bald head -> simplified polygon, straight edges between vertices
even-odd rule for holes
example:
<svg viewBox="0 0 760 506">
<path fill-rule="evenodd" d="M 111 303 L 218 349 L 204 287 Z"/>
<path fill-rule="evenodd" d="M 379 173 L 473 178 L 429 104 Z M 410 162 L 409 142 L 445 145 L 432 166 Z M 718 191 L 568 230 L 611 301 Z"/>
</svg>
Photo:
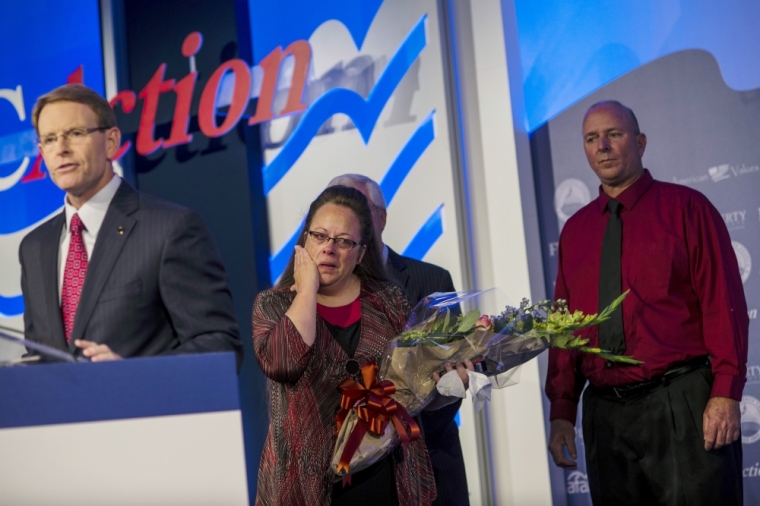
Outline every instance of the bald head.
<svg viewBox="0 0 760 506">
<path fill-rule="evenodd" d="M 584 123 L 590 114 L 596 110 L 604 108 L 614 110 L 623 116 L 629 122 L 628 126 L 632 132 L 636 135 L 640 134 L 640 129 L 638 121 L 633 111 L 628 107 L 616 100 L 607 100 L 598 102 L 589 107 L 584 117 Z"/>
</svg>

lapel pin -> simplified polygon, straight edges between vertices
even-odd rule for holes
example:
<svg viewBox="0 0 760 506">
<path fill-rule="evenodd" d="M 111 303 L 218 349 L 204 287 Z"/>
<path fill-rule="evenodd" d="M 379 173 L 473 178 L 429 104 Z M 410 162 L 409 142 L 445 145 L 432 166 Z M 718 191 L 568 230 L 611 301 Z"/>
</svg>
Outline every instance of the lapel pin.
<svg viewBox="0 0 760 506">
<path fill-rule="evenodd" d="M 124 233 L 124 228 L 121 226 L 119 226 L 117 230 L 118 230 L 119 235 L 123 235 Z"/>
</svg>

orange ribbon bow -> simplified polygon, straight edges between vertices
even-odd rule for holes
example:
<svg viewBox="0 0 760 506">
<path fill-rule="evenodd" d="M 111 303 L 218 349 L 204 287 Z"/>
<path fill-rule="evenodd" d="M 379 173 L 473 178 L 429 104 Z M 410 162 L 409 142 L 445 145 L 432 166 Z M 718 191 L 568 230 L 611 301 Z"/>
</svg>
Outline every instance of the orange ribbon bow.
<svg viewBox="0 0 760 506">
<path fill-rule="evenodd" d="M 393 422 L 401 441 L 405 443 L 419 439 L 421 435 L 420 428 L 404 407 L 388 396 L 396 392 L 396 388 L 392 381 L 386 380 L 377 382 L 378 365 L 372 362 L 362 366 L 363 385 L 350 378 L 343 380 L 338 388 L 342 395 L 340 406 L 342 408 L 335 418 L 337 425 L 336 433 L 339 431 L 351 409 L 355 408 L 359 419 L 344 447 L 337 471 L 339 475 L 344 471 L 348 474 L 350 462 L 367 431 L 377 435 L 383 435 L 389 422 Z"/>
</svg>

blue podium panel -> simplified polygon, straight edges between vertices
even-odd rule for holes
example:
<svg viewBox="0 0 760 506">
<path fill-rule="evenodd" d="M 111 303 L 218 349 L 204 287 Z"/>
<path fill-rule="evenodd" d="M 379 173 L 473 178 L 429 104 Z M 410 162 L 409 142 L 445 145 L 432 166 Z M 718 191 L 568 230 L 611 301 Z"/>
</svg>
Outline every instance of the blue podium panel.
<svg viewBox="0 0 760 506">
<path fill-rule="evenodd" d="M 140 358 L 111 362 L 63 364 L 7 368 L 0 368 L 0 429 L 4 428 L 123 419 L 235 410 L 239 408 L 235 358 L 233 353 L 199 354 Z"/>
<path fill-rule="evenodd" d="M 54 364 L 0 369 L 0 504 L 24 505 L 183 504 L 248 505 L 248 496 L 235 359 L 233 353 L 219 353 L 141 358 L 101 363 Z"/>
</svg>

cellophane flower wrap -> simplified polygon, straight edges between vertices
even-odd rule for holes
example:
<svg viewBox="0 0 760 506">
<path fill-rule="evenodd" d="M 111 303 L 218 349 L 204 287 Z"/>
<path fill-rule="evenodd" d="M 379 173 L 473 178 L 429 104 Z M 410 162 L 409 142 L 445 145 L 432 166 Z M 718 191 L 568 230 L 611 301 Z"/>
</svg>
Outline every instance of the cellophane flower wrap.
<svg viewBox="0 0 760 506">
<path fill-rule="evenodd" d="M 393 386 L 383 392 L 410 416 L 415 416 L 434 400 L 437 394 L 433 373 L 443 374 L 446 363 L 456 363 L 470 360 L 476 363 L 476 369 L 490 377 L 492 388 L 502 388 L 516 383 L 515 368 L 550 348 L 573 349 L 598 355 L 607 360 L 633 364 L 642 363 L 632 357 L 613 355 L 603 350 L 586 346 L 589 340 L 575 335 L 575 331 L 604 322 L 620 306 L 627 292 L 598 314 L 586 315 L 578 311 L 570 312 L 564 301 L 542 301 L 532 306 L 526 298 L 517 306 L 510 305 L 506 296 L 498 290 L 436 293 L 425 298 L 414 308 L 402 334 L 392 340 L 385 352 L 374 384 L 382 383 Z M 394 424 L 385 424 L 382 431 L 367 431 L 347 466 L 348 460 L 344 451 L 352 430 L 361 416 L 359 405 L 344 411 L 333 457 L 333 470 L 340 476 L 360 471 L 388 454 L 400 441 L 413 439 L 417 429 L 405 419 L 401 422 L 405 430 L 400 437 Z M 351 405 L 344 392 L 342 407 Z M 364 385 L 369 390 L 373 385 Z"/>
</svg>

